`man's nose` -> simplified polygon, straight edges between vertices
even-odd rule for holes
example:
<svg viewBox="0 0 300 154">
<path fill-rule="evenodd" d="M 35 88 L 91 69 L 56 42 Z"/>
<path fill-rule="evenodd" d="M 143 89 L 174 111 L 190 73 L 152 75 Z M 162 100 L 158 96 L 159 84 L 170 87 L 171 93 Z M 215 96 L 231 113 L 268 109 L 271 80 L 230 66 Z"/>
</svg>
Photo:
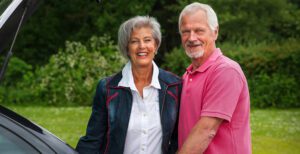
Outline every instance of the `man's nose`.
<svg viewBox="0 0 300 154">
<path fill-rule="evenodd" d="M 197 36 L 195 32 L 193 31 L 191 31 L 189 36 L 188 39 L 190 41 L 195 41 L 197 38 Z"/>
</svg>

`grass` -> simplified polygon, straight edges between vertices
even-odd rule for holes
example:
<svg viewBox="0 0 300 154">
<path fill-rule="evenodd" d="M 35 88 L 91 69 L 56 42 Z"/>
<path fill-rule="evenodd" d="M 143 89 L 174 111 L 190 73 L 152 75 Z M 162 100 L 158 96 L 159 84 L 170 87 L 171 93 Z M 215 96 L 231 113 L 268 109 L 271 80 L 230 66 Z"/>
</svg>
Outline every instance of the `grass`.
<svg viewBox="0 0 300 154">
<path fill-rule="evenodd" d="M 291 154 L 300 153 L 300 109 L 292 109 L 282 110 L 272 109 L 266 110 L 256 109 L 251 111 L 252 144 L 253 154 L 280 154 L 284 153 L 287 154 Z M 73 147 L 75 147 L 80 136 L 84 135 L 86 127 L 86 125 L 90 115 L 90 107 L 29 107 L 12 106 L 8 107 L 26 117 L 55 134 L 60 138 L 65 141 Z"/>
<path fill-rule="evenodd" d="M 251 120 L 253 152 L 255 154 L 270 154 L 268 153 L 276 154 L 280 154 L 284 153 L 287 154 L 291 154 L 300 153 L 300 109 L 291 109 L 289 110 L 253 110 L 251 116 Z"/>
</svg>

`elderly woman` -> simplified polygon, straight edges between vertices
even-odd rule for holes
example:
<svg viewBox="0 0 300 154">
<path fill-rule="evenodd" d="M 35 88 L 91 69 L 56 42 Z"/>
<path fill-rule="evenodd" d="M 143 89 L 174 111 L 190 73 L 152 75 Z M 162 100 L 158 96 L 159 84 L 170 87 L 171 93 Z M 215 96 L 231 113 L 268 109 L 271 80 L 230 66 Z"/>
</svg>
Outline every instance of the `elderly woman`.
<svg viewBox="0 0 300 154">
<path fill-rule="evenodd" d="M 177 127 L 178 111 L 181 89 L 181 79 L 176 76 L 157 67 L 153 60 L 161 43 L 161 38 L 160 25 L 154 18 L 146 16 L 137 16 L 126 21 L 120 26 L 118 36 L 118 45 L 121 52 L 129 60 L 120 73 L 99 81 L 93 103 L 92 113 L 87 128 L 86 135 L 81 138 L 76 148 L 79 153 L 84 153 L 91 154 L 96 153 L 123 154 L 135 154 L 139 153 L 154 154 L 159 154 L 174 153 L 177 149 Z"/>
</svg>

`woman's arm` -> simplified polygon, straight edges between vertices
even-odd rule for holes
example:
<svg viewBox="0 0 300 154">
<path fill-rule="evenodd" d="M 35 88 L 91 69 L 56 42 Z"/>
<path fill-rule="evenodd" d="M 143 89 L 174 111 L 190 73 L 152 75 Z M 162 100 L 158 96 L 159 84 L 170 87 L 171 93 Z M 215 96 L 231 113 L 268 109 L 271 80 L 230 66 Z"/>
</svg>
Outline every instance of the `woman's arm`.
<svg viewBox="0 0 300 154">
<path fill-rule="evenodd" d="M 76 149 L 80 154 L 84 154 L 84 153 L 88 154 L 101 153 L 105 152 L 102 150 L 105 149 L 106 143 L 107 124 L 107 119 L 106 98 L 106 91 L 105 86 L 106 82 L 103 78 L 99 83 L 97 87 L 96 93 L 94 97 L 92 109 L 92 113 L 89 120 L 85 136 L 81 137 L 77 145 Z"/>
</svg>

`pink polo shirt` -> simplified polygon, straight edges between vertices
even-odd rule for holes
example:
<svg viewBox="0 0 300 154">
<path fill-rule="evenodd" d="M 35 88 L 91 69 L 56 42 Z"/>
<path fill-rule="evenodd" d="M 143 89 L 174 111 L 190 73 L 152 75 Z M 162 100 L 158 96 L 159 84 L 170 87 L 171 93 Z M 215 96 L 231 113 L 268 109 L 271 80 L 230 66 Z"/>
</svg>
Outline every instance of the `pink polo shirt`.
<svg viewBox="0 0 300 154">
<path fill-rule="evenodd" d="M 191 73 L 192 65 L 188 67 L 186 72 L 183 76 L 183 86 L 181 100 L 178 131 L 179 131 L 179 149 L 182 146 L 192 128 L 203 116 L 220 118 L 224 120 L 220 126 L 215 136 L 204 153 L 207 154 L 250 154 L 251 152 L 250 112 L 250 101 L 247 81 L 238 63 L 224 56 L 218 47 L 209 58 L 195 71 Z"/>
</svg>

